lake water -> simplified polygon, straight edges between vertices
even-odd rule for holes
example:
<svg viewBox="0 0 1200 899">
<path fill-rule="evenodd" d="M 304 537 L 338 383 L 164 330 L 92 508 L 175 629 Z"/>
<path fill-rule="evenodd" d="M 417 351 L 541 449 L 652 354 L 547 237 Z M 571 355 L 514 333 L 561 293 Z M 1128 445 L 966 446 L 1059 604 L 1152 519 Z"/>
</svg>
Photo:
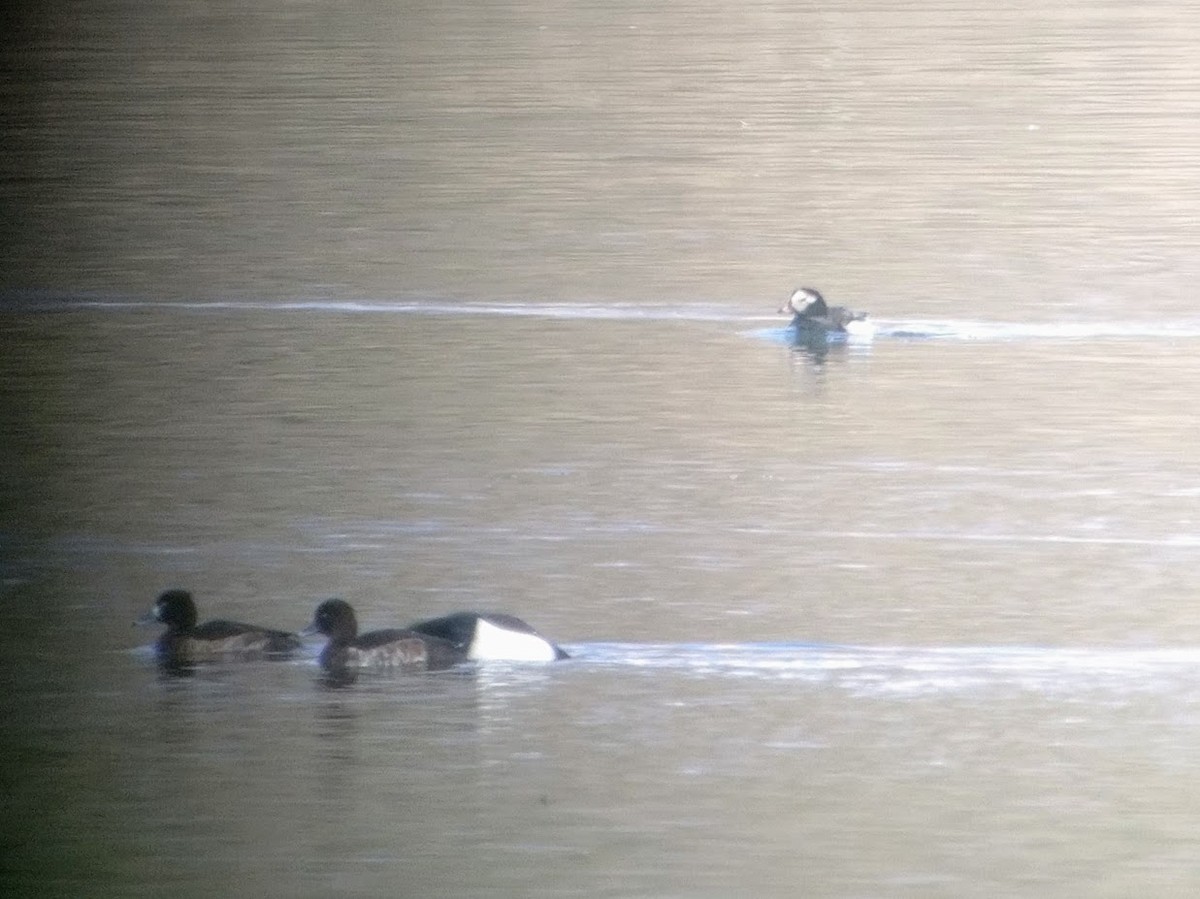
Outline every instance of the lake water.
<svg viewBox="0 0 1200 899">
<path fill-rule="evenodd" d="M 5 800 L 0 888 L 7 895 L 162 896 L 931 897 L 1187 895 L 1200 884 L 1200 619 L 1195 606 L 1200 556 L 1200 316 L 1195 307 L 1200 20 L 1173 4 L 776 4 L 736 4 L 253 4 L 64 5 L 22 13 L 6 46 L 0 334 L 0 632 Z M 344 596 L 369 628 L 470 608 L 518 613 L 570 650 L 572 660 L 323 684 L 312 650 L 293 662 L 210 665 L 185 678 L 160 675 L 133 620 L 168 586 L 194 590 L 202 614 L 300 629 L 324 597 Z M 800 282 L 872 315 L 880 330 L 871 342 L 795 347 L 774 310 Z"/>
</svg>

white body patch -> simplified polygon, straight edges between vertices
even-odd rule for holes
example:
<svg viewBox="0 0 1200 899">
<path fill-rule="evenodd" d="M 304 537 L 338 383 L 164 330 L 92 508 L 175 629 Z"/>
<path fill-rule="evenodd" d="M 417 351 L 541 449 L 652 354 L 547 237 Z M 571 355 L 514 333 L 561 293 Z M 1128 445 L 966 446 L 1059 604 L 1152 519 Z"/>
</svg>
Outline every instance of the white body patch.
<svg viewBox="0 0 1200 899">
<path fill-rule="evenodd" d="M 468 658 L 472 660 L 543 661 L 554 661 L 556 657 L 555 649 L 546 639 L 534 634 L 510 631 L 481 618 L 477 620 L 473 638 L 468 649 Z"/>
<path fill-rule="evenodd" d="M 873 338 L 876 332 L 876 325 L 869 319 L 861 319 L 848 322 L 845 326 L 846 332 L 849 337 L 856 340 L 869 340 Z"/>
</svg>

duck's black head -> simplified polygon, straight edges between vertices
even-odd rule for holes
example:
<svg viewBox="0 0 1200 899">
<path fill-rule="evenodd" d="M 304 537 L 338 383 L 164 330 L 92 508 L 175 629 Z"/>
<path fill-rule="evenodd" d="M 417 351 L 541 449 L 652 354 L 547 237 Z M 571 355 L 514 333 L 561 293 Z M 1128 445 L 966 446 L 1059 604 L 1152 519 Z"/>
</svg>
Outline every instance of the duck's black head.
<svg viewBox="0 0 1200 899">
<path fill-rule="evenodd" d="M 344 600 L 332 598 L 321 602 L 315 612 L 312 622 L 300 634 L 305 635 L 321 634 L 331 639 L 346 642 L 353 641 L 357 633 L 357 622 L 353 608 Z"/>
<path fill-rule="evenodd" d="M 824 298 L 818 290 L 808 287 L 800 287 L 793 292 L 786 303 L 780 308 L 779 313 L 790 312 L 800 317 L 812 317 L 828 315 L 828 307 Z"/>
<path fill-rule="evenodd" d="M 187 590 L 173 589 L 164 592 L 158 597 L 151 612 L 139 619 L 138 623 L 150 623 L 157 622 L 167 625 L 171 631 L 185 631 L 195 627 L 197 620 L 197 610 L 191 594 Z"/>
</svg>

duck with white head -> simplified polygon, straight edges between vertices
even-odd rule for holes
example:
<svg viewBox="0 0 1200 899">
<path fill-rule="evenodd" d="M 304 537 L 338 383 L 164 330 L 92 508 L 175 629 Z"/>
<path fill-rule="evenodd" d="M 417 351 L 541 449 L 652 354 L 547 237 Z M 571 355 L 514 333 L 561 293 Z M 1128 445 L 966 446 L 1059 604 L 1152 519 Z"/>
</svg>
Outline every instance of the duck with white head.
<svg viewBox="0 0 1200 899">
<path fill-rule="evenodd" d="M 798 333 L 811 334 L 862 336 L 867 338 L 874 333 L 874 325 L 868 321 L 868 314 L 841 306 L 829 306 L 821 293 L 812 287 L 800 287 L 793 292 L 785 304 L 778 310 L 781 314 L 790 312 L 793 316 L 791 325 Z"/>
</svg>

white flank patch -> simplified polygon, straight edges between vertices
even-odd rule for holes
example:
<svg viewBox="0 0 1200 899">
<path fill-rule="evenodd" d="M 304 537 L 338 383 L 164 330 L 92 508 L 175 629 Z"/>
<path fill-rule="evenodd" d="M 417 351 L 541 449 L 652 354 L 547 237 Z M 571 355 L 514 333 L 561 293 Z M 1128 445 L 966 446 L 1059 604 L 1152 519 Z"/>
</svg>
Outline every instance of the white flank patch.
<svg viewBox="0 0 1200 899">
<path fill-rule="evenodd" d="M 546 639 L 534 634 L 511 631 L 491 623 L 484 619 L 478 619 L 473 638 L 468 650 L 468 658 L 472 660 L 543 661 L 554 661 L 556 657 L 554 648 Z"/>
<path fill-rule="evenodd" d="M 873 338 L 877 330 L 875 323 L 868 319 L 861 319 L 848 322 L 845 326 L 848 337 L 857 340 L 869 340 Z"/>
</svg>

